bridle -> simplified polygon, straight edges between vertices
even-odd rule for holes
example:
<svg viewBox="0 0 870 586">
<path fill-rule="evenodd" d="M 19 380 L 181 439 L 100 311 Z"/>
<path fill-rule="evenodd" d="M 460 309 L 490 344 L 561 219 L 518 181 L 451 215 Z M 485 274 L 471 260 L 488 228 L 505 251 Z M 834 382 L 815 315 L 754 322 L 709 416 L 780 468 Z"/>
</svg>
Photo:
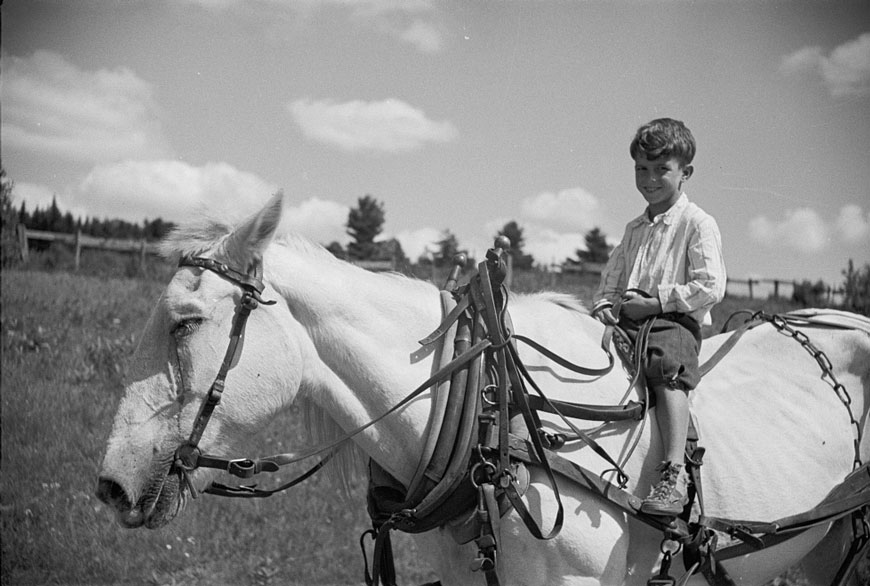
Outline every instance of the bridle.
<svg viewBox="0 0 870 586">
<path fill-rule="evenodd" d="M 187 266 L 200 268 L 211 271 L 240 287 L 243 292 L 233 319 L 230 340 L 219 370 L 202 403 L 194 421 L 192 430 L 186 442 L 177 448 L 173 458 L 173 464 L 191 489 L 191 495 L 197 495 L 188 476 L 190 472 L 200 467 L 221 469 L 241 478 L 248 478 L 262 471 L 277 471 L 279 466 L 267 461 L 246 459 L 225 459 L 203 454 L 198 446 L 207 425 L 215 409 L 222 399 L 226 378 L 230 369 L 240 354 L 246 323 L 252 311 L 261 305 L 273 305 L 276 301 L 266 301 L 261 298 L 264 287 L 262 280 L 262 263 L 258 260 L 253 262 L 248 273 L 241 272 L 211 258 L 199 257 L 182 257 L 179 263 L 179 267 Z"/>
<path fill-rule="evenodd" d="M 188 439 L 175 450 L 171 471 L 178 474 L 192 496 L 196 498 L 198 492 L 189 475 L 198 468 L 209 468 L 221 470 L 239 478 L 247 479 L 262 472 L 278 472 L 282 466 L 306 460 L 315 456 L 320 456 L 320 460 L 306 471 L 276 488 L 267 490 L 249 486 L 228 486 L 213 481 L 203 492 L 228 497 L 263 498 L 292 487 L 302 482 L 320 470 L 350 439 L 406 405 L 431 386 L 444 371 L 435 374 L 400 402 L 378 417 L 326 445 L 316 446 L 301 454 L 287 453 L 257 459 L 245 458 L 231 459 L 204 454 L 198 446 L 204 431 L 215 409 L 221 400 L 228 372 L 239 356 L 246 323 L 250 313 L 261 305 L 275 305 L 275 301 L 262 299 L 261 295 L 265 287 L 262 278 L 262 262 L 256 259 L 250 266 L 248 272 L 242 272 L 211 258 L 185 256 L 180 259 L 178 267 L 191 266 L 211 271 L 241 288 L 243 292 L 232 325 L 230 340 L 220 369 L 201 404 Z M 465 363 L 469 358 L 455 361 L 446 367 L 448 371 Z"/>
</svg>

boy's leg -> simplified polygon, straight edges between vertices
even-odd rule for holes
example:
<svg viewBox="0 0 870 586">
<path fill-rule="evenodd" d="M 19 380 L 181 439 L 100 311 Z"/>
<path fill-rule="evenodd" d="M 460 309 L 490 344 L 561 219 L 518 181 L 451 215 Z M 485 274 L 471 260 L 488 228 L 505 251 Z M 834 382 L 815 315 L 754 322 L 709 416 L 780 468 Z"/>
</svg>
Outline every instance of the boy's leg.
<svg viewBox="0 0 870 586">
<path fill-rule="evenodd" d="M 656 397 L 656 418 L 659 431 L 663 444 L 664 460 L 658 469 L 661 473 L 660 480 L 653 486 L 649 496 L 642 502 L 641 511 L 648 514 L 678 516 L 688 502 L 684 487 L 683 464 L 690 414 L 688 396 L 686 391 L 663 385 L 658 385 L 649 389 Z"/>
<path fill-rule="evenodd" d="M 664 453 L 664 461 L 674 464 L 682 464 L 684 460 L 684 455 L 690 416 L 690 411 L 688 395 L 684 390 L 664 386 L 652 389 L 656 399 L 657 422 L 663 443 Z"/>
<path fill-rule="evenodd" d="M 660 478 L 643 504 L 641 510 L 650 514 L 669 515 L 679 515 L 687 503 L 683 465 L 690 415 L 688 389 L 694 389 L 698 382 L 698 353 L 700 346 L 700 328 L 694 320 L 685 316 L 680 316 L 672 320 L 658 319 L 651 329 L 648 341 L 648 361 L 646 371 L 648 386 L 656 401 L 656 418 L 663 447 L 664 460 L 660 469 L 662 473 Z"/>
</svg>

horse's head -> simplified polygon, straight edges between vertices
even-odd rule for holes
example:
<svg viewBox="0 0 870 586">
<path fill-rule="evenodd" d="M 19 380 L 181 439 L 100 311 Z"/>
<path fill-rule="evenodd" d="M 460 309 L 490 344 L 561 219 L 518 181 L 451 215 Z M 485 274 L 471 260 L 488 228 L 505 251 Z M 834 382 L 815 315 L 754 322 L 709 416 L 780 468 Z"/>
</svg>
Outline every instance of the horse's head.
<svg viewBox="0 0 870 586">
<path fill-rule="evenodd" d="M 193 490 L 201 491 L 210 483 L 214 473 L 201 469 L 187 470 L 178 462 L 178 447 L 190 443 L 192 430 L 219 371 L 226 370 L 226 391 L 195 443 L 202 453 L 221 455 L 239 450 L 244 438 L 252 435 L 293 399 L 302 381 L 302 344 L 306 337 L 292 334 L 299 326 L 275 291 L 266 285 L 262 299 L 276 299 L 278 304 L 253 308 L 245 324 L 238 323 L 245 295 L 246 276 L 249 272 L 256 283 L 263 256 L 280 220 L 283 196 L 278 195 L 258 214 L 236 228 L 197 246 L 190 238 L 170 240 L 171 252 L 182 257 L 209 257 L 232 269 L 228 272 L 195 266 L 180 266 L 154 309 L 130 365 L 128 381 L 115 419 L 96 490 L 100 499 L 114 507 L 123 526 L 159 527 L 178 515 Z M 243 324 L 245 332 L 238 340 L 238 351 L 228 353 L 234 328 Z M 228 368 L 221 369 L 226 355 Z"/>
</svg>

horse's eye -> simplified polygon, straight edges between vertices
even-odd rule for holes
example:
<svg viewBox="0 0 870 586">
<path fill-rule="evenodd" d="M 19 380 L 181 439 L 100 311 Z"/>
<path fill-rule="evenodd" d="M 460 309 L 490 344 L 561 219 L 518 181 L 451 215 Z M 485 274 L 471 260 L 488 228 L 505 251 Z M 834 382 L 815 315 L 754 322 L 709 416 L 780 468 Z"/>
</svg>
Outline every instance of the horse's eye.
<svg viewBox="0 0 870 586">
<path fill-rule="evenodd" d="M 173 327 L 171 332 L 174 337 L 181 338 L 188 336 L 196 331 L 202 322 L 202 318 L 187 318 L 180 321 Z"/>
</svg>

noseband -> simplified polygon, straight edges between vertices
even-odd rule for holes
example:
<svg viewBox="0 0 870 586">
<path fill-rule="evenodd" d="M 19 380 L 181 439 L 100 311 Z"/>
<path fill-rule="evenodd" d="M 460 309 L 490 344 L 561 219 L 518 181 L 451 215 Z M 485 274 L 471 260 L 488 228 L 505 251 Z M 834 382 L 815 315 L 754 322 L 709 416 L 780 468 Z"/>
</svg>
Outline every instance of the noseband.
<svg viewBox="0 0 870 586">
<path fill-rule="evenodd" d="M 262 280 L 262 263 L 256 260 L 248 273 L 243 273 L 213 259 L 201 257 L 183 257 L 179 263 L 180 267 L 188 266 L 200 268 L 211 271 L 240 287 L 243 292 L 233 320 L 230 340 L 222 363 L 218 373 L 200 407 L 188 440 L 177 448 L 174 457 L 174 466 L 181 474 L 188 486 L 193 489 L 187 474 L 199 467 L 217 468 L 243 478 L 248 478 L 262 471 L 266 471 L 271 463 L 246 459 L 230 460 L 204 455 L 198 447 L 199 442 L 215 408 L 220 403 L 225 386 L 227 374 L 241 352 L 240 342 L 244 335 L 245 326 L 250 313 L 261 304 L 273 305 L 276 301 L 265 301 L 260 297 L 264 287 Z M 192 495 L 196 496 L 196 490 L 191 490 Z"/>
</svg>

